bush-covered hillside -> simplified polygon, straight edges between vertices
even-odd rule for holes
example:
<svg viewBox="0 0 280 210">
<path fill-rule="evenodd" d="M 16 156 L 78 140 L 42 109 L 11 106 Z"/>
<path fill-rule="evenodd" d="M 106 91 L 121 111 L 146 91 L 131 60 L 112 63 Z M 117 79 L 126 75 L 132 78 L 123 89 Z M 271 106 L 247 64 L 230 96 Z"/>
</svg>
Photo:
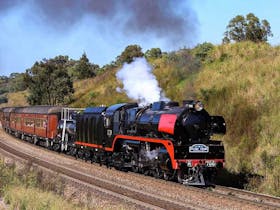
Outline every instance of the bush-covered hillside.
<svg viewBox="0 0 280 210">
<path fill-rule="evenodd" d="M 148 59 L 153 68 L 153 72 L 156 76 L 160 86 L 164 91 L 167 97 L 173 100 L 181 101 L 186 98 L 193 97 L 194 93 L 193 83 L 196 76 L 199 71 L 199 61 L 192 56 L 190 50 L 186 49 L 181 49 L 183 50 L 162 55 L 160 58 L 152 58 Z M 118 92 L 116 87 L 122 87 L 122 83 L 116 79 L 116 73 L 122 66 L 110 68 L 94 78 L 78 81 L 74 83 L 75 92 L 74 95 L 74 101 L 70 106 L 77 107 L 104 105 L 111 105 L 109 104 L 131 101 L 124 92 Z"/>
<path fill-rule="evenodd" d="M 156 76 L 160 86 L 164 91 L 166 96 L 172 100 L 181 101 L 185 99 L 195 98 L 203 101 L 207 110 L 213 115 L 223 115 L 226 119 L 228 131 L 223 139 L 226 147 L 226 166 L 229 171 L 234 173 L 253 174 L 261 175 L 262 179 L 251 178 L 247 188 L 280 196 L 280 113 L 279 109 L 280 97 L 280 47 L 273 47 L 265 43 L 240 42 L 238 43 L 215 46 L 209 43 L 202 44 L 193 49 L 183 49 L 176 52 L 165 53 L 147 58 L 154 69 L 153 72 Z M 122 86 L 121 82 L 116 79 L 116 73 L 122 66 L 117 63 L 117 65 L 109 65 L 92 78 L 74 81 L 74 87 L 75 91 L 73 101 L 69 106 L 80 107 L 103 105 L 131 101 L 123 92 L 117 92 L 116 88 Z M 23 96 L 28 93 L 19 93 L 20 97 L 8 95 L 10 105 L 25 105 L 26 101 Z M 12 100 L 20 99 L 20 101 L 11 102 Z"/>
<path fill-rule="evenodd" d="M 262 192 L 266 192 L 280 195 L 280 113 L 279 109 L 280 99 L 280 51 L 279 47 L 272 47 L 267 44 L 258 44 L 247 42 L 241 43 L 216 46 L 209 58 L 211 62 L 207 63 L 199 74 L 195 83 L 197 97 L 202 99 L 205 103 L 208 110 L 212 113 L 219 113 L 226 117 L 228 132 L 224 139 L 226 150 L 226 159 L 228 169 L 237 172 L 242 172 L 262 175 L 265 178 L 261 184 L 252 179 L 248 187 L 256 187 Z M 251 185 L 256 183 L 256 186 Z"/>
<path fill-rule="evenodd" d="M 257 44 L 250 42 L 223 45 L 207 48 L 202 60 L 196 50 L 205 50 L 205 48 L 189 50 L 182 50 L 164 55 L 160 58 L 149 60 L 154 68 L 154 73 L 168 98 L 180 101 L 187 98 L 196 98 L 202 100 L 210 113 L 225 116 L 228 128 L 228 132 L 224 139 L 226 150 L 227 169 L 234 173 L 257 174 L 265 177 L 260 180 L 252 177 L 247 188 L 273 194 L 280 195 L 280 113 L 279 109 L 280 95 L 280 48 L 271 46 L 265 43 Z M 106 72 L 93 79 L 75 82 L 75 101 L 71 106 L 83 106 L 118 103 L 129 100 L 124 94 L 116 92 L 116 87 L 122 85 L 115 79 L 117 68 Z"/>
</svg>

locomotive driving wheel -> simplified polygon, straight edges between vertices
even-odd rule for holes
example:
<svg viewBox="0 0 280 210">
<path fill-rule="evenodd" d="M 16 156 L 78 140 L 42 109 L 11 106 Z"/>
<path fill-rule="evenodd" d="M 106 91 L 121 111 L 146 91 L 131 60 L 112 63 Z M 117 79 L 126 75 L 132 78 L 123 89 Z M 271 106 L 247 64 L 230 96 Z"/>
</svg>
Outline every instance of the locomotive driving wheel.
<svg viewBox="0 0 280 210">
<path fill-rule="evenodd" d="M 162 176 L 164 180 L 169 181 L 173 178 L 171 177 L 173 177 L 171 172 L 169 171 L 164 170 Z"/>
<path fill-rule="evenodd" d="M 185 180 L 190 179 L 192 178 L 188 175 L 188 174 L 183 171 L 185 170 L 181 170 L 181 169 L 177 171 L 177 179 L 179 183 L 183 184 Z"/>
<path fill-rule="evenodd" d="M 159 179 L 163 178 L 164 173 L 163 172 L 161 168 L 160 167 L 156 167 L 153 173 L 153 175 L 154 177 Z"/>
<path fill-rule="evenodd" d="M 133 153 L 131 159 L 131 170 L 136 173 L 139 173 L 138 158 L 137 154 Z"/>
</svg>

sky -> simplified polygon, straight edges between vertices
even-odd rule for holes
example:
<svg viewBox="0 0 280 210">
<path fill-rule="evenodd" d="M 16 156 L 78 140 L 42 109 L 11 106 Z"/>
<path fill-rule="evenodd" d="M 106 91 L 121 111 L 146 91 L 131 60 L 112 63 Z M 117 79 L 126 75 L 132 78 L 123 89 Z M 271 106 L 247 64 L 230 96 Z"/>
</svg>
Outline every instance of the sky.
<svg viewBox="0 0 280 210">
<path fill-rule="evenodd" d="M 32 66 L 36 61 L 40 61 L 45 58 L 53 58 L 58 55 L 67 55 L 73 59 L 79 59 L 85 51 L 91 62 L 102 66 L 115 60 L 128 45 L 137 44 L 141 46 L 143 52 L 149 49 L 158 47 L 167 52 L 174 51 L 184 47 L 190 48 L 200 43 L 209 42 L 220 45 L 228 22 L 237 15 L 245 15 L 252 12 L 261 20 L 266 19 L 270 23 L 272 32 L 274 36 L 267 41 L 272 45 L 280 45 L 280 18 L 279 13 L 280 1 L 276 0 L 174 0 L 54 0 L 0 0 L 0 75 L 8 76 L 12 73 L 21 73 Z"/>
</svg>

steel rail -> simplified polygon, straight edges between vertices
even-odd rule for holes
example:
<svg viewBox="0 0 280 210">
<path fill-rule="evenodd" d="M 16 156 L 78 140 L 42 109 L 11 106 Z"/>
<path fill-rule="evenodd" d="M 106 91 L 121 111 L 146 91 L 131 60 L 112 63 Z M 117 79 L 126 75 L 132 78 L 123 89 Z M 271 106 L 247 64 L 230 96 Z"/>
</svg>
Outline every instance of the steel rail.
<svg viewBox="0 0 280 210">
<path fill-rule="evenodd" d="M 62 174 L 85 183 L 95 186 L 99 188 L 107 190 L 119 195 L 126 196 L 131 202 L 134 198 L 136 204 L 140 204 L 144 207 L 150 209 L 160 209 L 158 208 L 167 209 L 181 210 L 186 209 L 203 209 L 203 207 L 197 205 L 192 203 L 188 203 L 184 202 L 184 203 L 179 202 L 152 194 L 143 191 L 137 190 L 127 186 L 122 185 L 87 174 L 80 172 L 64 166 L 49 162 L 38 157 L 31 156 L 30 154 L 19 151 L 13 148 L 6 144 L 0 138 L 0 147 L 4 150 L 14 155 L 29 161 L 33 163 L 53 171 L 57 173 Z"/>
<path fill-rule="evenodd" d="M 225 194 L 238 197 L 241 198 L 251 200 L 255 202 L 266 204 L 271 206 L 272 207 L 279 208 L 280 210 L 280 197 L 277 197 L 264 194 L 257 193 L 241 189 L 236 188 L 228 187 L 217 185 L 213 190 L 213 191 L 218 193 Z"/>
</svg>

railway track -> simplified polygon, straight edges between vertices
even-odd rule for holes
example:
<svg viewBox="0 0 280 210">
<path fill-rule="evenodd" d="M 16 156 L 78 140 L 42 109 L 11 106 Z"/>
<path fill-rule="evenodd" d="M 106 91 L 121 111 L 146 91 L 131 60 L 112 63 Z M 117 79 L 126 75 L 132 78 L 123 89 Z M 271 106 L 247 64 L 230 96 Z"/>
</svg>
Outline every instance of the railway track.
<svg viewBox="0 0 280 210">
<path fill-rule="evenodd" d="M 133 187 L 124 185 L 92 175 L 92 174 L 82 172 L 75 168 L 68 166 L 63 166 L 54 162 L 50 162 L 42 158 L 34 156 L 23 151 L 19 151 L 19 150 L 10 146 L 8 141 L 0 138 L 0 147 L 7 152 L 24 159 L 30 161 L 34 164 L 38 165 L 64 175 L 85 184 L 93 186 L 112 194 L 112 196 L 118 196 L 123 199 L 135 204 L 138 208 L 145 209 L 280 209 L 280 199 L 275 197 L 245 191 L 241 191 L 237 189 L 218 186 L 211 191 L 208 190 L 190 187 L 185 187 L 188 193 L 196 193 L 198 197 L 204 197 L 206 203 L 196 202 L 196 200 L 180 199 L 174 199 L 150 193 L 144 190 L 140 190 Z M 232 203 L 231 207 L 223 206 L 220 208 L 211 204 L 207 204 L 208 200 L 216 200 L 228 203 Z M 179 188 L 183 186 L 176 183 L 169 183 L 169 184 Z M 153 179 L 154 182 L 159 182 L 162 184 L 168 184 L 159 180 Z M 140 176 L 144 179 L 149 177 Z M 138 176 L 138 174 L 134 174 L 133 176 Z"/>
<path fill-rule="evenodd" d="M 56 172 L 67 176 L 80 182 L 86 183 L 99 188 L 99 189 L 106 190 L 115 196 L 117 196 L 125 200 L 129 199 L 128 200 L 136 205 L 146 209 L 172 209 L 176 210 L 187 209 L 202 209 L 204 208 L 199 206 L 192 203 L 182 203 L 174 201 L 170 199 L 163 198 L 146 192 L 134 189 L 130 187 L 120 185 L 116 183 L 86 174 L 58 164 L 49 162 L 40 158 L 31 156 L 27 153 L 22 152 L 15 149 L 4 143 L 1 138 L 0 143 L 0 147 L 7 152 L 26 160 L 31 161 L 32 163 Z"/>
<path fill-rule="evenodd" d="M 216 186 L 213 191 L 217 193 L 233 196 L 244 199 L 253 201 L 257 203 L 267 204 L 273 208 L 280 209 L 280 198 L 263 194 L 260 194 L 245 190 L 228 187 L 220 186 Z"/>
</svg>

